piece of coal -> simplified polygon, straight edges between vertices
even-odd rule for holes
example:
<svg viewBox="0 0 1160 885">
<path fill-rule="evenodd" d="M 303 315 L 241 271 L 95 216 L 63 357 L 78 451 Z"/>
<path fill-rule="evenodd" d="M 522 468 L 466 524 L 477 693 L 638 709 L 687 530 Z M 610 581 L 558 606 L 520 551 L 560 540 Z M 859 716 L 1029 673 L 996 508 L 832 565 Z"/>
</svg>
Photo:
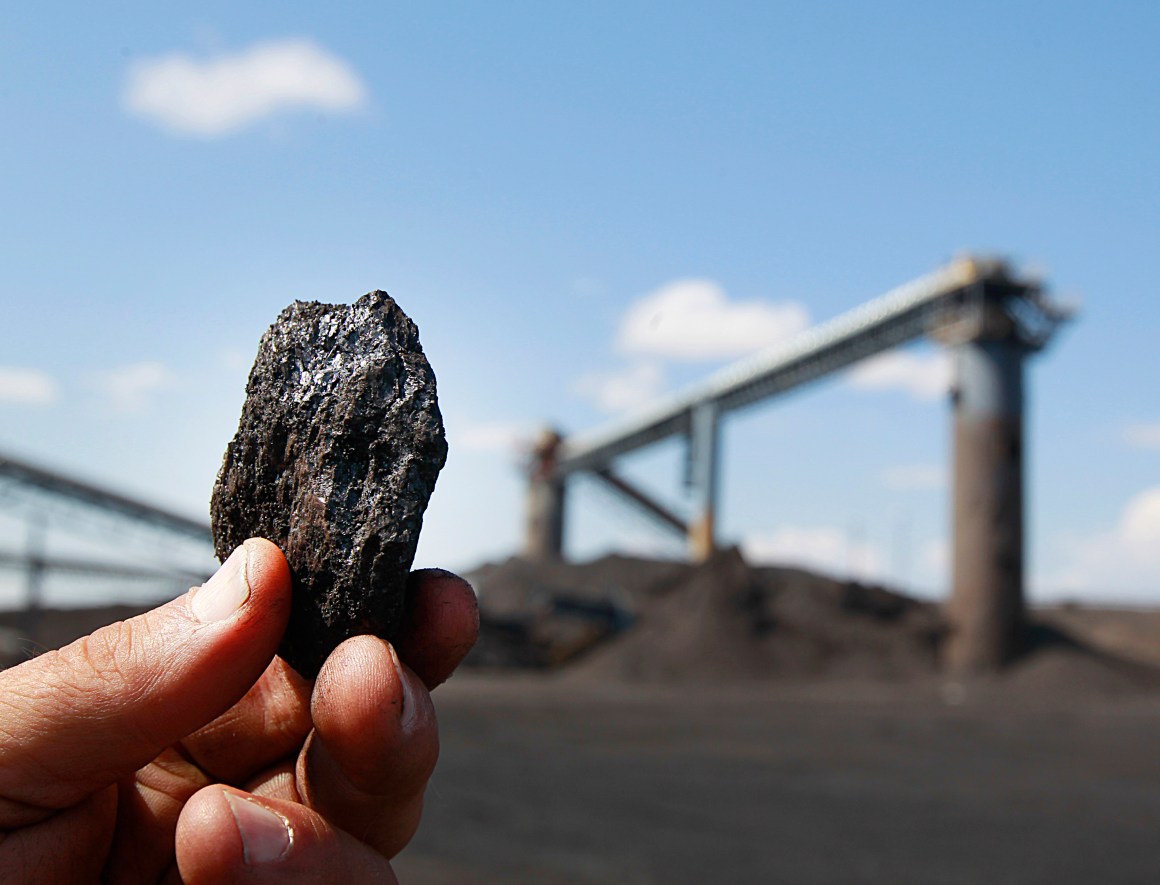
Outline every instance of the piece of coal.
<svg viewBox="0 0 1160 885">
<path fill-rule="evenodd" d="M 350 306 L 298 301 L 286 308 L 264 336 L 247 384 L 247 395 L 237 433 L 228 447 L 210 502 L 215 550 L 222 561 L 248 537 L 264 537 L 279 545 L 289 560 L 293 585 L 292 613 L 279 654 L 304 676 L 314 677 L 328 654 L 345 638 L 366 632 L 393 640 L 402 616 L 407 578 L 414 558 L 424 512 L 447 452 L 434 375 L 420 345 L 417 328 L 386 292 L 372 291 Z"/>
</svg>

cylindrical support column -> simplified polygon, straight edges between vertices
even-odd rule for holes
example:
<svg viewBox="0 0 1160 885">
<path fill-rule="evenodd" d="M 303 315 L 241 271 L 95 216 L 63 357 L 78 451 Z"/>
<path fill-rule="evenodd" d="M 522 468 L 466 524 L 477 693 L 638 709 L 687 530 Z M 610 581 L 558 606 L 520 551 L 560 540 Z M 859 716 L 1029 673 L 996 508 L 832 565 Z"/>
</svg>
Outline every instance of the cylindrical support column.
<svg viewBox="0 0 1160 885">
<path fill-rule="evenodd" d="M 719 415 L 714 403 L 702 403 L 692 409 L 689 444 L 689 476 L 694 497 L 692 518 L 689 523 L 689 546 L 692 559 L 698 562 L 707 561 L 716 550 L 715 517 L 718 493 Z"/>
<path fill-rule="evenodd" d="M 529 484 L 526 503 L 527 509 L 525 552 L 527 558 L 540 561 L 563 559 L 565 496 L 565 480 L 556 473 L 556 456 L 562 438 L 555 430 L 542 431 L 533 449 L 531 462 L 529 466 Z"/>
<path fill-rule="evenodd" d="M 1023 531 L 1023 363 L 1026 351 L 1018 341 L 981 339 L 961 343 L 956 349 L 956 385 L 953 397 L 953 505 L 952 590 L 947 612 L 950 629 L 944 660 L 949 670 L 961 674 L 994 671 L 1021 651 L 1025 620 Z"/>
</svg>

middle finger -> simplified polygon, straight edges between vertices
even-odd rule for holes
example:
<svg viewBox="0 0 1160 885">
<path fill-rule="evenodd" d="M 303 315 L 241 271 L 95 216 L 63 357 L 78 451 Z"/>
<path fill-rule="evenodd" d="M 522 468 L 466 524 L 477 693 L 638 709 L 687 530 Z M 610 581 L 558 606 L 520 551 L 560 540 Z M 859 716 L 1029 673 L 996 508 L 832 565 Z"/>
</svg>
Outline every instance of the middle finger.
<svg viewBox="0 0 1160 885">
<path fill-rule="evenodd" d="M 303 800 L 347 831 L 390 858 L 405 846 L 417 827 L 424 792 L 438 755 L 438 734 L 431 697 L 419 677 L 399 661 L 391 646 L 379 638 L 364 636 L 345 641 L 324 664 L 317 681 L 311 707 L 315 728 L 299 760 L 295 782 Z"/>
</svg>

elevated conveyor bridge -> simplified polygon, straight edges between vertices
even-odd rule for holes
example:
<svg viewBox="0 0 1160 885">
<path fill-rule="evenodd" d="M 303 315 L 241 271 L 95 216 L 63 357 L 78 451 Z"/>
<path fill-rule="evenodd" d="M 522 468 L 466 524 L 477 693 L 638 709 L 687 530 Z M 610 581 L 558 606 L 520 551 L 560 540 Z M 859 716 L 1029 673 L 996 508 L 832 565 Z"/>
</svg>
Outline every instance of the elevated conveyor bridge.
<svg viewBox="0 0 1160 885">
<path fill-rule="evenodd" d="M 973 636 L 963 656 L 967 669 L 1010 656 L 1022 611 L 1022 461 L 1023 359 L 1046 345 L 1070 311 L 1048 300 L 1039 281 L 1019 276 L 1002 260 L 967 256 L 708 377 L 704 382 L 664 399 L 625 422 L 606 429 L 565 438 L 553 430 L 540 438 L 531 467 L 526 552 L 532 558 L 561 558 L 564 546 L 566 484 L 579 473 L 591 476 L 664 527 L 686 534 L 693 558 L 706 559 L 716 547 L 715 514 L 717 509 L 721 419 L 731 412 L 766 401 L 916 339 L 928 337 L 954 350 L 955 500 L 952 610 L 961 609 L 960 628 Z M 615 471 L 615 458 L 676 435 L 687 440 L 689 477 L 695 500 L 692 520 L 684 520 Z"/>
<path fill-rule="evenodd" d="M 204 580 L 208 573 L 193 561 L 209 560 L 212 546 L 209 524 L 101 486 L 11 456 L 0 454 L 0 483 L 9 516 L 14 516 L 26 525 L 23 549 L 0 550 L 0 568 L 25 572 L 26 606 L 32 617 L 41 606 L 45 578 L 53 574 L 84 578 L 122 579 L 168 586 L 190 586 Z M 115 551 L 128 545 L 124 542 L 144 541 L 163 554 L 182 552 L 185 556 L 144 557 L 120 550 L 121 559 L 46 552 L 45 536 L 49 523 L 82 530 L 69 532 L 78 536 L 94 526 L 107 542 L 101 545 Z"/>
</svg>

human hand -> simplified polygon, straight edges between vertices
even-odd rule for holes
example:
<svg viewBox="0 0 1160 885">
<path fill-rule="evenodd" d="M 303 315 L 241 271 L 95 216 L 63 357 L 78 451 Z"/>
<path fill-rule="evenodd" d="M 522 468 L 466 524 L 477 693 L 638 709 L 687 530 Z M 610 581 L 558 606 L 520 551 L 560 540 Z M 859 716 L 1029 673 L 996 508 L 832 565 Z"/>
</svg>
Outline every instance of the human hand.
<svg viewBox="0 0 1160 885">
<path fill-rule="evenodd" d="M 113 883 L 394 882 L 388 860 L 405 846 L 418 826 L 423 794 L 438 754 L 438 736 L 429 690 L 449 676 L 476 640 L 478 615 L 471 587 L 451 574 L 435 571 L 413 573 L 406 622 L 397 650 L 381 639 L 364 635 L 347 640 L 333 652 L 312 684 L 274 656 L 289 615 L 290 573 L 280 550 L 268 541 L 250 540 L 235 552 L 211 580 L 174 601 L 0 674 L 0 881 L 7 883 L 109 882 Z"/>
</svg>

